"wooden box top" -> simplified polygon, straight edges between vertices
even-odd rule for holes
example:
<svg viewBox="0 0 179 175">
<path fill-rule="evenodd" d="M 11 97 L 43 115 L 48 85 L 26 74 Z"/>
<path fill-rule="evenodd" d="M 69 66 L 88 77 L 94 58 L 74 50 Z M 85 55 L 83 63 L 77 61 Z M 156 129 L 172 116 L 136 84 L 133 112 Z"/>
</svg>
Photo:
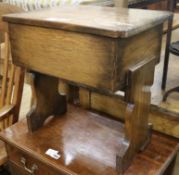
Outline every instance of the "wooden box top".
<svg viewBox="0 0 179 175">
<path fill-rule="evenodd" d="M 53 28 L 72 31 L 79 32 L 88 33 L 116 38 L 121 37 L 128 37 L 136 34 L 146 30 L 155 26 L 161 24 L 170 17 L 173 15 L 169 12 L 155 11 L 136 9 L 126 9 L 111 7 L 87 6 L 80 6 L 65 6 L 37 11 L 15 14 L 6 15 L 2 18 L 6 21 L 12 23 L 31 25 L 42 27 Z"/>
<path fill-rule="evenodd" d="M 58 172 L 69 175 L 112 175 L 117 175 L 116 168 L 116 155 L 120 150 L 123 139 L 123 125 L 119 122 L 89 111 L 84 110 L 78 107 L 70 106 L 67 113 L 52 120 L 33 134 L 28 132 L 26 120 L 19 122 L 0 133 L 0 138 L 7 143 L 29 154 L 34 158 L 49 166 Z M 152 137 L 151 143 L 146 150 L 136 156 L 132 164 L 124 175 L 138 174 L 139 173 L 149 175 L 160 174 L 168 165 L 172 160 L 176 154 L 178 149 L 178 142 L 175 140 L 155 133 Z M 50 148 L 58 150 L 61 155 L 60 159 L 56 160 L 49 157 L 44 153 Z"/>
</svg>

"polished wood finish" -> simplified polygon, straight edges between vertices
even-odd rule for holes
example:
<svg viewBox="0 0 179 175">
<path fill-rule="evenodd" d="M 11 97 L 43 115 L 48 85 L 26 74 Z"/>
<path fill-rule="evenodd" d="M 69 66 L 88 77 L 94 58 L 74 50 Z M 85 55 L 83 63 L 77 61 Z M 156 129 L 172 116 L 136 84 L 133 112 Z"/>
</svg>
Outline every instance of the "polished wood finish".
<svg viewBox="0 0 179 175">
<path fill-rule="evenodd" d="M 125 140 L 123 143 L 123 151 L 122 148 L 120 154 L 118 154 L 117 159 L 117 164 L 118 164 L 124 167 L 119 167 L 119 168 L 124 170 L 127 168 L 124 166 L 129 166 L 128 164 L 132 158 L 138 150 L 143 150 L 150 141 L 151 133 L 151 125 L 148 124 L 148 118 L 150 107 L 150 97 L 151 99 L 150 91 L 150 87 L 153 83 L 153 79 L 154 75 L 152 74 L 147 76 L 147 72 L 154 73 L 155 63 L 156 65 L 156 59 L 152 59 L 150 60 L 145 60 L 141 63 L 130 68 L 128 74 L 128 87 L 126 92 L 126 96 L 127 106 L 125 117 Z M 124 151 L 125 149 L 125 152 L 121 152 Z"/>
<path fill-rule="evenodd" d="M 30 131 L 35 131 L 44 124 L 47 117 L 55 115 L 56 116 L 66 111 L 66 100 L 60 96 L 59 97 L 57 83 L 58 79 L 50 77 L 52 76 L 60 78 L 78 86 L 109 94 L 117 91 L 122 88 L 126 94 L 126 100 L 127 106 L 126 111 L 125 132 L 118 132 L 122 134 L 119 144 L 110 142 L 113 146 L 117 145 L 115 152 L 111 152 L 111 155 L 115 155 L 115 163 L 116 173 L 123 173 L 129 166 L 134 157 L 140 150 L 145 148 L 150 141 L 151 131 L 148 122 L 148 117 L 150 101 L 150 87 L 153 82 L 153 77 L 155 64 L 159 61 L 161 45 L 161 38 L 162 24 L 171 14 L 164 12 L 157 12 L 138 10 L 131 10 L 115 8 L 89 7 L 81 6 L 77 7 L 64 7 L 36 12 L 5 16 L 3 19 L 9 23 L 9 29 L 13 59 L 14 63 L 35 72 L 35 81 L 34 81 L 36 96 L 36 109 L 26 117 Z M 141 18 L 136 23 L 135 17 Z M 90 119 L 86 122 L 90 125 Z M 88 128 L 80 126 L 84 130 Z M 114 173 L 113 171 L 109 170 L 110 174 Z M 84 94 L 85 90 L 79 93 Z M 103 144 L 103 140 L 98 140 Z M 93 141 L 91 136 L 89 140 Z M 153 19 L 156 14 L 157 18 Z M 121 148 L 117 151 L 118 146 Z M 103 128 L 99 132 L 103 132 Z M 71 173 L 76 170 L 73 169 Z"/>
<path fill-rule="evenodd" d="M 67 31 L 79 32 L 84 33 L 95 34 L 101 36 L 105 36 L 113 38 L 119 38 L 119 37 L 123 38 L 135 35 L 154 27 L 162 23 L 170 17 L 172 17 L 170 13 L 159 11 L 146 11 L 146 10 L 118 8 L 91 6 L 76 6 L 74 7 L 70 6 L 66 6 L 61 8 L 53 8 L 45 10 L 13 15 L 4 15 L 3 20 L 10 23 L 30 25 L 41 27 L 45 27 L 53 29 L 59 29 Z M 136 22 L 136 17 L 138 19 Z"/>
<path fill-rule="evenodd" d="M 112 51 L 115 46 L 115 40 L 108 38 L 95 36 L 87 34 L 83 34 L 59 30 L 55 30 L 51 29 L 35 27 L 20 25 L 12 24 L 10 26 L 10 30 L 13 34 L 11 39 L 14 62 L 19 65 L 38 71 L 68 80 L 97 88 L 109 89 L 113 90 L 114 88 L 112 83 L 114 59 L 114 51 Z M 29 42 L 33 42 L 32 47 L 29 48 Z M 47 62 L 51 62 L 52 59 L 54 61 L 47 66 L 46 65 Z M 49 49 L 52 51 L 47 53 L 43 50 L 48 50 Z M 20 37 L 20 33 L 27 37 Z M 23 57 L 25 58 L 20 60 L 17 58 L 21 58 Z M 28 48 L 28 52 L 24 51 Z M 37 39 L 38 36 L 38 42 L 35 42 Z M 38 59 L 39 57 L 44 59 Z M 75 71 L 75 74 L 71 73 Z M 18 47 L 18 49 L 14 49 Z"/>
<path fill-rule="evenodd" d="M 161 40 L 162 36 L 160 32 L 162 27 L 161 25 L 137 35 L 129 38 L 127 40 L 121 39 L 117 40 L 115 39 L 86 34 L 83 34 L 59 30 L 27 26 L 14 24 L 10 24 L 10 33 L 14 33 L 11 37 L 13 60 L 15 64 L 47 74 L 62 78 L 85 86 L 90 86 L 96 89 L 100 89 L 104 91 L 115 91 L 125 87 L 125 74 L 129 67 L 137 62 L 139 62 L 145 58 L 149 58 L 154 56 L 159 60 L 160 56 Z M 47 53 L 43 50 L 48 50 L 49 49 L 52 51 Z M 146 42 L 146 40 L 150 35 L 150 40 Z M 129 50 L 134 50 L 132 55 Z M 46 62 L 51 62 L 47 67 Z M 75 75 L 71 73 L 75 71 Z M 37 38 L 39 42 L 36 42 Z M 44 59 L 38 59 L 42 57 Z M 22 33 L 24 37 L 22 38 Z"/>
<path fill-rule="evenodd" d="M 8 145 L 7 149 L 9 153 L 10 158 L 9 159 L 9 164 L 11 168 L 10 170 L 12 174 L 13 175 L 22 175 L 20 174 L 27 175 L 31 174 L 29 172 L 24 170 L 24 165 L 23 167 L 22 159 L 24 159 L 26 163 L 26 165 L 29 170 L 31 169 L 34 164 L 37 168 L 34 172 L 35 175 L 43 175 L 41 174 L 48 175 L 59 175 L 59 173 L 57 171 L 51 170 L 53 169 L 47 166 L 43 166 L 45 165 L 40 161 L 35 158 L 31 157 L 31 155 L 29 155 L 16 148 L 12 146 Z M 61 172 L 60 175 L 65 175 L 63 174 Z"/>
<path fill-rule="evenodd" d="M 42 175 L 50 174 L 75 175 L 79 174 L 82 175 L 110 175 L 117 175 L 115 168 L 116 164 L 116 155 L 120 150 L 122 141 L 123 125 L 119 122 L 92 112 L 84 110 L 80 108 L 72 106 L 68 106 L 69 111 L 65 114 L 57 118 L 54 118 L 48 123 L 33 134 L 28 132 L 26 121 L 22 121 L 12 126 L 0 134 L 1 139 L 8 143 L 8 151 L 10 164 L 13 164 L 12 168 L 14 175 L 16 171 L 18 175 L 26 174 L 20 159 L 24 157 L 27 161 L 28 168 L 31 168 L 34 163 L 39 167 L 35 174 Z M 139 153 L 135 158 L 131 166 L 123 175 L 132 175 L 140 173 L 142 175 L 146 174 L 151 175 L 162 174 L 167 171 L 168 167 L 175 158 L 178 147 L 178 142 L 175 140 L 153 132 L 151 143 L 144 152 Z M 46 155 L 45 154 L 46 150 L 50 148 L 58 150 L 61 156 L 60 160 L 55 160 Z"/>
<path fill-rule="evenodd" d="M 144 149 L 146 145 L 150 142 L 151 125 L 148 124 L 148 116 L 150 108 L 150 97 L 151 99 L 150 91 L 150 87 L 153 83 L 154 72 L 154 68 L 156 63 L 156 59 L 149 60 L 145 60 L 141 63 L 132 67 L 129 69 L 127 81 L 128 85 L 126 92 L 126 103 L 120 100 L 116 101 L 109 97 L 109 101 L 107 96 L 105 100 L 101 98 L 99 103 L 94 105 L 93 92 L 88 91 L 89 95 L 81 89 L 80 92 L 80 102 L 83 107 L 90 109 L 94 109 L 97 107 L 102 105 L 104 108 L 100 112 L 106 112 L 107 109 L 111 115 L 110 109 L 112 113 L 117 110 L 121 115 L 125 116 L 125 125 L 126 129 L 125 142 L 123 142 L 123 147 L 117 157 L 117 164 L 120 165 L 119 169 L 126 169 L 127 163 L 131 162 L 130 161 L 134 155 L 134 153 Z M 118 105 L 115 111 L 114 105 Z M 122 106 L 122 111 L 120 111 L 120 106 Z M 148 72 L 152 73 L 149 76 Z M 110 107 L 107 105 L 112 104 Z M 142 129 L 142 134 L 141 132 Z"/>
<path fill-rule="evenodd" d="M 91 109 L 96 111 L 101 112 L 108 114 L 112 117 L 120 120 L 125 121 L 125 116 L 127 104 L 124 101 L 124 97 L 122 97 L 118 95 L 108 95 L 101 94 L 94 92 L 86 91 L 91 95 L 87 98 L 84 93 L 80 93 L 81 103 L 81 105 L 87 109 Z M 178 112 L 174 112 L 170 111 L 171 110 L 166 108 L 168 107 L 163 107 L 161 106 L 159 107 L 155 105 L 151 105 L 150 108 L 149 118 L 149 122 L 153 124 L 153 129 L 157 131 L 174 137 L 179 138 L 179 134 L 178 130 L 179 126 L 179 121 Z"/>
</svg>

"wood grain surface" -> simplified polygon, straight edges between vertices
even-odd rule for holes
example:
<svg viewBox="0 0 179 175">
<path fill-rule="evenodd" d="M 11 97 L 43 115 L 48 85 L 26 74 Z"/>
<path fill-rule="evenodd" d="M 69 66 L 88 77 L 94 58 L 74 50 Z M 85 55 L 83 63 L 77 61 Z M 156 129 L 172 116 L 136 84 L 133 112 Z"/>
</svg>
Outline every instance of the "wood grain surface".
<svg viewBox="0 0 179 175">
<path fill-rule="evenodd" d="M 4 18 L 9 24 L 10 39 L 12 46 L 12 54 L 14 63 L 27 69 L 35 71 L 35 89 L 37 108 L 28 117 L 29 129 L 36 125 L 35 130 L 41 126 L 47 116 L 53 115 L 57 116 L 62 113 L 55 112 L 58 107 L 57 102 L 59 102 L 57 88 L 57 78 L 51 78 L 53 76 L 75 83 L 79 86 L 89 87 L 104 92 L 114 92 L 122 88 L 126 94 L 125 98 L 127 105 L 126 112 L 125 131 L 121 129 L 119 133 L 114 132 L 109 136 L 113 139 L 108 142 L 109 146 L 104 144 L 109 151 L 109 155 L 105 157 L 104 152 L 96 151 L 92 148 L 96 152 L 98 161 L 102 160 L 101 156 L 103 155 L 103 163 L 108 162 L 115 162 L 115 166 L 109 166 L 108 171 L 104 170 L 101 171 L 101 164 L 96 173 L 91 171 L 93 165 L 90 158 L 83 160 L 79 159 L 80 164 L 87 162 L 90 170 L 83 170 L 84 167 L 77 169 L 76 166 L 69 171 L 65 168 L 57 169 L 63 173 L 74 173 L 86 172 L 86 174 L 108 174 L 123 173 L 129 166 L 136 154 L 142 149 L 147 146 L 150 141 L 150 129 L 148 123 L 148 118 L 150 102 L 150 87 L 153 82 L 154 70 L 155 64 L 159 61 L 161 45 L 161 40 L 162 22 L 172 16 L 168 13 L 148 11 L 146 15 L 143 10 L 129 10 L 116 8 L 88 7 L 78 6 L 80 7 L 65 7 L 51 10 L 28 13 L 13 15 Z M 105 128 L 99 124 L 99 130 L 95 130 L 96 125 L 87 111 L 83 111 L 91 120 L 87 119 L 81 128 L 89 134 L 88 138 L 90 142 L 105 141 L 103 137 L 100 138 L 98 134 L 96 139 L 90 136 L 90 127 L 83 128 L 87 122 L 89 125 L 92 121 L 92 129 L 97 133 L 107 135 L 108 129 L 111 125 L 116 126 L 116 130 L 121 128 L 117 127 L 114 120 L 106 122 L 107 128 Z M 75 121 L 78 120 L 78 115 L 81 111 L 75 108 Z M 87 21 L 88 13 L 93 13 L 95 18 Z M 74 122 L 70 126 L 78 132 Z M 111 19 L 106 19 L 106 15 L 110 15 Z M 82 13 L 88 10 L 87 16 Z M 71 146 L 69 151 L 75 152 Z M 61 133 L 65 131 L 61 123 L 62 128 Z M 94 121 L 98 120 L 97 113 Z M 88 141 L 82 139 L 83 144 Z M 95 25 L 97 20 L 100 25 Z M 90 104 L 89 94 L 87 99 Z M 38 122 L 34 119 L 39 117 Z M 143 18 L 138 17 L 139 13 Z M 158 17 L 154 18 L 154 13 Z M 84 136 L 80 134 L 80 139 Z M 78 147 L 82 143 L 77 143 Z M 71 117 L 74 115 L 72 111 Z M 71 129 L 69 133 L 73 133 Z M 102 151 L 102 144 L 100 148 Z"/>
<path fill-rule="evenodd" d="M 44 28 L 33 26 L 14 24 L 10 24 L 9 27 L 12 50 L 13 62 L 17 65 L 24 67 L 28 69 L 58 77 L 83 86 L 87 86 L 105 91 L 115 91 L 125 87 L 125 79 L 127 71 L 129 67 L 145 59 L 156 57 L 156 63 L 160 56 L 161 42 L 162 34 L 161 36 L 162 24 L 132 37 L 125 39 L 118 39 L 88 34 L 84 34 L 60 30 Z"/>
<path fill-rule="evenodd" d="M 51 172 L 55 174 L 70 175 L 102 175 L 117 175 L 115 168 L 116 164 L 116 154 L 120 149 L 121 143 L 123 136 L 123 125 L 119 122 L 98 114 L 75 107 L 70 106 L 68 112 L 62 116 L 53 119 L 42 128 L 32 134 L 28 132 L 26 120 L 17 123 L 1 133 L 0 136 L 9 146 L 9 154 L 11 162 L 16 162 L 17 165 L 21 167 L 21 172 L 25 172 L 19 158 L 25 157 L 30 168 L 33 163 L 36 163 L 42 170 L 46 169 L 48 171 L 43 172 L 39 168 L 38 174 L 47 174 Z M 144 152 L 139 153 L 135 158 L 131 166 L 123 175 L 132 175 L 136 174 L 143 175 L 151 175 L 162 174 L 175 157 L 177 150 L 178 141 L 159 134 L 153 133 L 151 144 L 147 148 Z M 58 150 L 61 155 L 60 160 L 55 160 L 44 154 L 50 148 Z"/>
<path fill-rule="evenodd" d="M 54 28 L 63 30 L 67 30 L 85 33 L 95 34 L 117 38 L 120 37 L 128 37 L 140 33 L 153 27 L 163 23 L 166 20 L 171 17 L 171 13 L 167 12 L 155 11 L 149 11 L 137 9 L 123 9 L 118 7 L 114 8 L 110 7 L 88 6 L 64 6 L 62 7 L 54 8 L 46 10 L 37 11 L 28 13 L 24 13 L 12 15 L 7 15 L 3 17 L 4 20 L 11 23 L 22 24 L 37 26 L 50 28 Z"/>
<path fill-rule="evenodd" d="M 109 96 L 102 94 L 88 91 L 84 93 L 86 94 L 80 93 L 82 101 L 81 99 L 80 101 L 82 105 L 82 106 L 88 109 L 92 109 L 101 112 L 108 114 L 113 118 L 119 119 L 120 120 L 125 121 L 125 116 L 126 104 L 120 96 L 114 95 Z M 160 132 L 174 137 L 179 138 L 179 122 L 178 113 L 174 113 L 173 111 L 168 111 L 165 109 L 157 106 L 151 105 L 150 109 L 149 118 L 149 122 L 153 124 L 153 129 Z M 90 97 L 87 98 L 86 93 L 90 94 Z"/>
</svg>

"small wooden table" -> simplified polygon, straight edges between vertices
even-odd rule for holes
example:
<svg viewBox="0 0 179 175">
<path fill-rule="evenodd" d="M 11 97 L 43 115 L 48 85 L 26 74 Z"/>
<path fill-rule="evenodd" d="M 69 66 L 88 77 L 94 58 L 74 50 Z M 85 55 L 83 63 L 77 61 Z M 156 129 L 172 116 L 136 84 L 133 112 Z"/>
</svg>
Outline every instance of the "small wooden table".
<svg viewBox="0 0 179 175">
<path fill-rule="evenodd" d="M 101 160 L 101 156 L 106 157 L 103 163 L 107 165 L 111 163 L 112 169 L 107 166 L 101 171 L 102 165 L 98 164 L 96 175 L 99 174 L 110 174 L 123 173 L 130 165 L 134 157 L 140 150 L 144 150 L 151 140 L 151 124 L 148 123 L 148 118 L 150 103 L 150 88 L 153 82 L 154 68 L 160 57 L 162 33 L 162 29 L 164 21 L 171 17 L 171 13 L 153 11 L 120 9 L 119 8 L 84 6 L 76 7 L 63 7 L 33 12 L 5 16 L 3 19 L 8 22 L 9 32 L 11 44 L 13 62 L 16 64 L 34 72 L 34 87 L 36 95 L 36 102 L 27 117 L 29 131 L 34 132 L 34 137 L 37 129 L 43 126 L 47 118 L 53 115 L 59 118 L 60 123 L 59 124 L 60 133 L 58 133 L 56 137 L 54 131 L 43 131 L 45 135 L 50 133 L 51 137 L 55 137 L 53 140 L 47 139 L 41 135 L 41 142 L 50 141 L 49 143 L 55 145 L 54 141 L 59 139 L 58 134 L 62 134 L 65 127 L 75 128 L 75 124 L 82 122 L 79 126 L 84 132 L 80 131 L 76 136 L 73 130 L 68 130 L 68 137 L 73 140 L 73 136 L 83 145 L 77 144 L 77 152 L 81 151 L 86 154 L 86 150 L 90 149 L 92 156 L 97 156 L 96 163 Z M 115 94 L 118 90 L 123 90 L 125 94 L 125 98 L 124 102 L 126 106 L 125 124 L 123 129 L 113 119 L 107 120 L 97 116 L 93 119 L 94 115 L 85 111 L 76 108 L 71 111 L 67 108 L 66 97 L 58 93 L 58 78 L 72 84 L 75 84 L 81 88 L 93 90 L 99 93 L 108 94 Z M 62 174 L 94 174 L 96 173 L 86 169 L 95 164 L 89 165 L 88 155 L 84 157 L 79 154 L 79 158 L 73 170 L 63 166 L 58 169 Z M 99 151 L 99 156 L 91 147 L 94 141 L 95 148 L 98 144 L 100 148 L 104 148 L 106 155 Z M 2 135 L 2 139 L 14 148 L 21 148 L 16 145 L 12 146 L 9 139 L 6 139 L 6 135 Z M 63 122 L 66 116 L 71 116 L 69 122 Z M 160 167 L 167 163 L 166 158 Z M 84 116 L 88 116 L 86 120 L 82 121 Z M 118 127 L 118 132 L 112 129 Z M 26 161 L 23 159 L 25 170 Z M 83 105 L 83 99 L 79 101 Z M 84 166 L 85 162 L 87 162 L 87 167 Z M 80 170 L 78 171 L 77 163 Z"/>
</svg>

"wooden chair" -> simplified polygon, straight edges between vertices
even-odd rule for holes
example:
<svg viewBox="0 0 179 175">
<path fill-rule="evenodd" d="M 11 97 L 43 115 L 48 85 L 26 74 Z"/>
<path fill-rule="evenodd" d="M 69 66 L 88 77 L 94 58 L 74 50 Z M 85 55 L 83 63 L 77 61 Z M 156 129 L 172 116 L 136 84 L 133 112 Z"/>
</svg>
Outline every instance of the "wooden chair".
<svg viewBox="0 0 179 175">
<path fill-rule="evenodd" d="M 179 41 L 171 43 L 170 47 L 169 48 L 170 53 L 176 56 L 179 56 Z M 165 93 L 163 97 L 163 101 L 166 101 L 168 96 L 172 93 L 175 92 L 179 92 L 179 86 L 175 87 L 171 89 L 170 89 L 167 91 Z"/>
<path fill-rule="evenodd" d="M 10 49 L 10 45 L 7 25 L 2 20 L 2 15 L 12 13 L 22 12 L 23 11 L 15 6 L 14 6 L 2 3 L 0 3 L 0 21 L 1 51 L 1 63 L 2 63 L 0 68 L 2 73 L 1 78 L 0 100 L 0 131 L 1 131 L 14 123 L 18 121 L 18 117 L 21 101 L 23 87 L 24 79 L 24 70 L 21 70 L 23 69 L 12 64 L 11 57 Z M 4 164 L 6 160 L 6 154 L 3 142 L 0 142 L 0 165 Z"/>
</svg>

